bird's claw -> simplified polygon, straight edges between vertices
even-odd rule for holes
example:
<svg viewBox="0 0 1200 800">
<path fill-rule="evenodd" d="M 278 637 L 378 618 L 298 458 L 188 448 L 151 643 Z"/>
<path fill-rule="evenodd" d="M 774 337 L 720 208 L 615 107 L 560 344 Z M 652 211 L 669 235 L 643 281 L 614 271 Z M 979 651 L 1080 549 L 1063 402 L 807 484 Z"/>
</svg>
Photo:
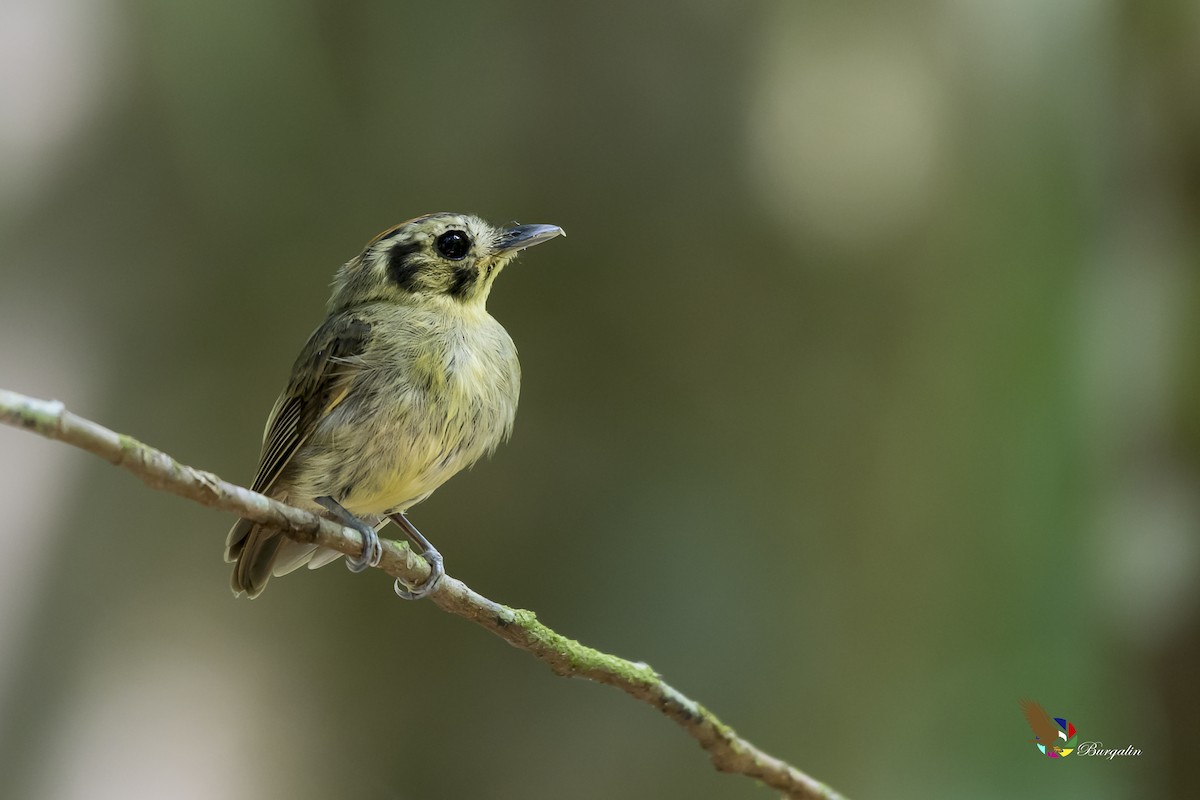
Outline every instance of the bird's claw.
<svg viewBox="0 0 1200 800">
<path fill-rule="evenodd" d="M 349 512 L 330 496 L 316 498 L 316 502 L 323 507 L 343 525 L 359 532 L 363 539 L 362 551 L 358 557 L 346 556 L 346 565 L 349 570 L 356 573 L 378 566 L 382 558 L 382 547 L 377 533 L 374 528 Z"/>
<path fill-rule="evenodd" d="M 421 555 L 430 565 L 430 574 L 420 585 L 410 586 L 397 577 L 394 587 L 396 594 L 404 600 L 418 600 L 426 597 L 435 591 L 445 574 L 444 559 L 440 553 L 407 518 L 403 513 L 395 513 L 389 516 L 405 533 L 412 544 L 421 548 Z"/>
<path fill-rule="evenodd" d="M 364 524 L 360 527 L 354 526 L 364 538 L 362 553 L 357 557 L 346 556 L 346 566 L 351 572 L 358 573 L 370 568 L 378 566 L 382 558 L 382 547 L 377 532 L 372 528 Z"/>
<path fill-rule="evenodd" d="M 428 596 L 436 589 L 445 573 L 443 556 L 431 546 L 421 555 L 430 565 L 430 574 L 422 583 L 416 586 L 408 586 L 401 579 L 397 578 L 394 587 L 396 594 L 403 599 L 410 600 L 418 600 Z"/>
</svg>

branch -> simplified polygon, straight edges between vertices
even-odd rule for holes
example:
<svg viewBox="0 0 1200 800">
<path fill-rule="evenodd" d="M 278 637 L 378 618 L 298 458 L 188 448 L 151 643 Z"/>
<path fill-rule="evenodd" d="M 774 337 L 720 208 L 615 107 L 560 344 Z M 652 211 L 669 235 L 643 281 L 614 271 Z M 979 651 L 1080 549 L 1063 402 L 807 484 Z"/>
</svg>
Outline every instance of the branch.
<svg viewBox="0 0 1200 800">
<path fill-rule="evenodd" d="M 617 688 L 663 712 L 701 745 L 718 771 L 746 775 L 784 793 L 786 797 L 807 800 L 837 800 L 841 795 L 785 762 L 762 751 L 739 736 L 704 707 L 670 686 L 647 664 L 631 662 L 587 647 L 558 633 L 539 622 L 532 611 L 511 608 L 484 597 L 447 574 L 429 598 L 443 610 L 471 620 L 512 645 L 533 655 L 560 676 L 585 678 Z M 179 463 L 165 453 L 67 411 L 61 402 L 40 400 L 0 389 L 0 422 L 71 444 L 127 469 L 152 488 L 169 492 L 274 527 L 298 542 L 315 544 L 351 555 L 359 555 L 363 542 L 357 531 L 225 481 L 215 475 Z M 429 574 L 429 565 L 403 542 L 381 539 L 384 554 L 379 569 L 412 585 L 421 583 Z"/>
</svg>

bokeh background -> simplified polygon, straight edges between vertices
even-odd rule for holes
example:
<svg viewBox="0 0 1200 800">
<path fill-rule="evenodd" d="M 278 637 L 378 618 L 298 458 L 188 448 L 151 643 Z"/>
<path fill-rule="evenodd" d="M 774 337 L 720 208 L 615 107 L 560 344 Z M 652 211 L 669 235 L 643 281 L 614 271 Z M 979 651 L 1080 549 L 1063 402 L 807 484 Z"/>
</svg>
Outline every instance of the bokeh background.
<svg viewBox="0 0 1200 800">
<path fill-rule="evenodd" d="M 445 554 L 452 574 L 592 645 L 649 663 L 756 743 L 856 798 L 1191 798 L 1200 782 L 1200 614 L 1200 282 L 1200 5 L 1186 0 L 920 0 L 916 2 L 308 2 L 6 0 L 0 4 L 0 386 L 49 398 L 234 481 L 252 477 L 263 421 L 298 349 L 321 318 L 331 273 L 379 230 L 426 211 L 472 210 L 494 221 L 556 222 L 571 235 L 530 253 L 502 277 L 489 304 L 522 351 L 525 385 L 514 441 L 413 512 Z M 556 678 L 534 660 L 431 605 L 398 602 L 383 574 L 352 576 L 339 566 L 279 580 L 255 603 L 232 598 L 221 550 L 231 517 L 151 490 L 95 458 L 14 430 L 0 430 L 0 796 L 16 798 L 765 798 L 769 790 L 712 771 L 695 745 L 655 712 L 608 688 Z M 1036 755 L 1016 700 L 1026 695 L 1078 725 L 1082 739 L 1141 749 L 1139 758 L 1047 760 Z"/>
</svg>

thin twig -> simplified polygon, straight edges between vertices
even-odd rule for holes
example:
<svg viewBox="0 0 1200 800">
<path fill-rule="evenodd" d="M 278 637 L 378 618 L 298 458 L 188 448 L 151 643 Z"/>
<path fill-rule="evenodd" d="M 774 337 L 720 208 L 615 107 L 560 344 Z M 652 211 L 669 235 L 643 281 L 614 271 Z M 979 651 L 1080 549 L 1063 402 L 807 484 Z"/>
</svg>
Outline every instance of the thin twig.
<svg viewBox="0 0 1200 800">
<path fill-rule="evenodd" d="M 648 664 L 631 662 L 587 647 L 554 631 L 539 622 L 533 612 L 502 605 L 480 595 L 459 580 L 446 576 L 429 598 L 442 609 L 475 622 L 517 648 L 525 650 L 562 676 L 587 678 L 617 688 L 654 707 L 674 721 L 700 744 L 718 770 L 752 777 L 790 797 L 808 800 L 833 800 L 841 795 L 788 764 L 756 748 L 704 707 L 670 686 Z M 158 450 L 67 411 L 61 402 L 41 400 L 0 389 L 0 421 L 73 445 L 129 470 L 154 489 L 165 491 L 272 526 L 297 541 L 316 544 L 355 556 L 362 550 L 360 533 L 308 512 L 284 504 L 181 463 Z M 381 570 L 412 585 L 421 583 L 429 574 L 429 565 L 404 543 L 384 539 Z"/>
</svg>

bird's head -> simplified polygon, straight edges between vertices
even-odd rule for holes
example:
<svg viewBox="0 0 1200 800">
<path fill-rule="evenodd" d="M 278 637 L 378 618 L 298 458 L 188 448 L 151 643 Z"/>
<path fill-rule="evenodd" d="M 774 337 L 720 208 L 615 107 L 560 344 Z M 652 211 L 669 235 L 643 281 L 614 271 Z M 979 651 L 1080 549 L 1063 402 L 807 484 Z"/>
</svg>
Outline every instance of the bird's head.
<svg viewBox="0 0 1200 800">
<path fill-rule="evenodd" d="M 454 213 L 437 213 L 416 218 L 388 229 L 369 242 L 362 253 L 342 267 L 335 278 L 329 310 L 336 311 L 371 302 L 427 302 L 483 306 L 497 275 L 522 250 L 565 233 L 555 225 L 517 225 L 499 229 L 474 216 Z"/>
</svg>

